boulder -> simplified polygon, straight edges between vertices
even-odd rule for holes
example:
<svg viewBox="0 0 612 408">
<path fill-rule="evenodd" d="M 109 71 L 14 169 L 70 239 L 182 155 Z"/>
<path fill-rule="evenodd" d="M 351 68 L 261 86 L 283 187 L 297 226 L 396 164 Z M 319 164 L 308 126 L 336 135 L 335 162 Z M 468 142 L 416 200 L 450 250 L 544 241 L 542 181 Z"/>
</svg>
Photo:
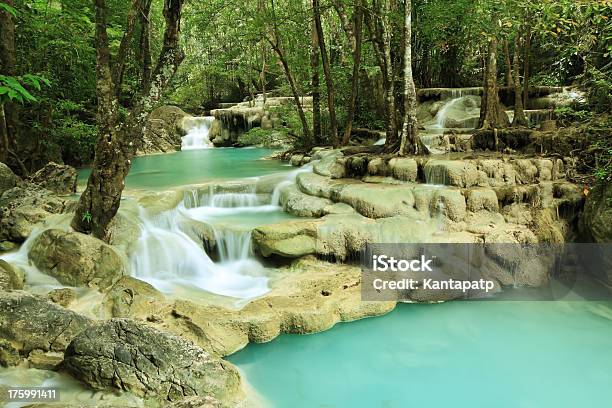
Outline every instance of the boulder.
<svg viewBox="0 0 612 408">
<path fill-rule="evenodd" d="M 332 199 L 337 202 L 341 202 L 352 206 L 356 211 L 365 216 L 371 218 L 384 218 L 399 215 L 410 215 L 414 213 L 414 198 L 411 185 L 392 185 L 361 183 L 359 184 L 348 184 L 336 192 L 332 193 Z"/>
<path fill-rule="evenodd" d="M 0 196 L 0 240 L 6 240 L 16 242 L 23 242 L 31 233 L 35 225 L 43 221 L 51 215 L 67 212 L 71 209 L 74 203 L 60 198 L 50 191 L 34 185 L 30 185 L 22 187 L 16 187 L 6 191 Z"/>
<path fill-rule="evenodd" d="M 320 217 L 329 213 L 330 208 L 333 204 L 332 200 L 313 196 L 302 193 L 295 185 L 290 185 L 283 188 L 280 195 L 280 203 L 283 207 L 285 211 L 296 216 L 303 217 Z"/>
<path fill-rule="evenodd" d="M 612 243 L 612 183 L 599 183 L 592 188 L 588 194 L 586 200 L 584 207 L 584 211 L 579 222 L 581 232 L 588 240 L 598 243 Z"/>
<path fill-rule="evenodd" d="M 427 184 L 446 185 L 461 187 L 465 187 L 476 186 L 483 182 L 483 173 L 478 171 L 477 167 L 473 162 L 460 160 L 446 160 L 430 159 L 424 166 L 424 171 Z"/>
<path fill-rule="evenodd" d="M 315 253 L 316 248 L 315 243 L 316 230 L 314 222 L 300 220 L 267 225 L 257 228 L 252 231 L 252 239 L 256 248 L 263 256 L 267 257 L 274 254 L 289 258 L 298 258 L 302 256 Z"/>
<path fill-rule="evenodd" d="M 14 242 L 6 241 L 0 241 L 0 252 L 7 252 L 12 251 L 17 248 L 17 246 Z"/>
<path fill-rule="evenodd" d="M 30 352 L 28 356 L 28 360 L 29 368 L 32 368 L 44 370 L 52 370 L 54 371 L 59 369 L 63 361 L 63 354 L 56 352 L 44 352 L 38 349 Z"/>
<path fill-rule="evenodd" d="M 0 339 L 0 367 L 7 367 L 16 366 L 21 360 L 18 349 L 13 346 L 9 341 L 4 339 Z"/>
<path fill-rule="evenodd" d="M 73 289 L 69 288 L 61 288 L 55 289 L 50 291 L 47 296 L 51 301 L 61 306 L 66 307 L 70 306 L 76 299 L 76 293 Z"/>
<path fill-rule="evenodd" d="M 461 221 L 465 218 L 467 209 L 466 200 L 460 190 L 451 188 L 442 188 L 433 192 L 433 197 L 430 204 L 430 210 L 432 215 L 442 215 L 451 220 L 456 222 Z"/>
<path fill-rule="evenodd" d="M 4 163 L 0 162 L 0 196 L 7 190 L 11 189 L 16 186 L 20 184 L 21 180 L 18 176 L 14 174 L 10 168 Z"/>
<path fill-rule="evenodd" d="M 146 282 L 128 276 L 124 276 L 114 285 L 105 296 L 103 302 L 108 314 L 113 317 L 130 317 L 136 315 L 145 315 L 149 316 L 155 314 L 160 305 L 164 303 L 165 299 L 162 293 Z"/>
<path fill-rule="evenodd" d="M 199 347 L 180 337 L 168 334 L 142 323 L 127 319 L 113 319 L 101 323 L 88 329 L 73 339 L 65 353 L 64 366 L 73 375 L 94 389 L 114 388 L 131 392 L 139 396 L 173 402 L 189 396 L 211 396 L 222 401 L 237 401 L 241 396 L 240 377 L 238 371 L 229 363 L 211 356 Z"/>
<path fill-rule="evenodd" d="M 416 160 L 409 158 L 394 158 L 389 161 L 389 165 L 391 169 L 393 177 L 400 180 L 413 182 L 417 181 L 418 173 L 418 168 Z M 368 166 L 368 171 L 370 170 L 370 166 Z"/>
<path fill-rule="evenodd" d="M 0 337 L 8 341 L 23 354 L 27 355 L 31 351 L 37 349 L 47 352 L 51 351 L 62 352 L 76 335 L 91 325 L 91 321 L 85 317 L 55 304 L 42 297 L 33 295 L 20 291 L 0 292 Z"/>
<path fill-rule="evenodd" d="M 469 189 L 467 192 L 467 210 L 474 212 L 485 210 L 495 212 L 499 211 L 498 199 L 496 194 L 494 190 L 486 188 L 477 188 L 473 189 Z"/>
<path fill-rule="evenodd" d="M 22 270 L 18 268 L 13 266 L 4 260 L 0 259 L 0 290 L 19 290 L 23 289 L 24 285 L 25 276 Z"/>
<path fill-rule="evenodd" d="M 181 144 L 181 138 L 185 132 L 181 129 L 182 119 L 189 115 L 176 106 L 162 106 L 153 110 L 149 115 L 147 121 L 146 130 L 143 136 L 143 142 L 137 154 L 146 154 L 170 152 L 180 150 Z"/>
<path fill-rule="evenodd" d="M 75 232 L 56 229 L 50 229 L 42 232 L 33 242 L 29 255 L 30 260 L 42 271 L 54 277 L 63 284 L 73 286 L 97 287 L 102 290 L 107 289 L 124 274 L 124 263 L 114 248 L 91 236 Z"/>
<path fill-rule="evenodd" d="M 31 182 L 40 186 L 41 187 L 61 195 L 68 195 L 76 193 L 77 183 L 77 171 L 71 166 L 59 164 L 53 162 L 49 162 L 42 168 L 35 173 L 30 178 Z"/>
<path fill-rule="evenodd" d="M 612 284 L 612 256 L 607 245 L 600 245 L 612 243 L 612 183 L 607 183 L 599 183 L 588 193 L 583 212 L 579 219 L 579 231 L 584 240 L 600 244 L 592 248 L 590 256 L 595 258 L 598 265 L 607 265 L 607 268 L 601 268 L 593 273 L 609 284 Z M 589 264 L 589 259 L 584 261 Z"/>
</svg>

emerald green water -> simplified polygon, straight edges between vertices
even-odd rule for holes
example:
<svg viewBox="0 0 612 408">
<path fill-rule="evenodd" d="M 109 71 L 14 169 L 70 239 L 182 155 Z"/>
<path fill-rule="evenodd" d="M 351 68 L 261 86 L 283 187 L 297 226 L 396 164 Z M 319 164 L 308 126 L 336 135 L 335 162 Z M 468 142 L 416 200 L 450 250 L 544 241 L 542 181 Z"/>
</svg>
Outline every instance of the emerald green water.
<svg viewBox="0 0 612 408">
<path fill-rule="evenodd" d="M 263 158 L 272 154 L 275 150 L 258 148 L 245 148 L 241 149 L 227 148 L 216 148 L 212 149 L 189 150 L 166 154 L 142 156 L 134 159 L 131 170 L 126 180 L 126 187 L 131 188 L 162 189 L 191 184 L 195 184 L 218 179 L 234 179 L 259 176 L 291 170 L 291 168 L 276 160 L 263 160 Z M 85 184 L 91 171 L 88 167 L 79 171 L 79 184 Z"/>
<path fill-rule="evenodd" d="M 251 384 L 272 407 L 313 408 L 476 407 L 521 408 L 603 407 L 612 405 L 612 303 L 579 301 L 575 302 L 454 302 L 427 305 L 403 304 L 387 316 L 339 325 L 329 331 L 310 336 L 284 335 L 268 344 L 252 345 L 228 358 L 243 371 Z"/>
</svg>

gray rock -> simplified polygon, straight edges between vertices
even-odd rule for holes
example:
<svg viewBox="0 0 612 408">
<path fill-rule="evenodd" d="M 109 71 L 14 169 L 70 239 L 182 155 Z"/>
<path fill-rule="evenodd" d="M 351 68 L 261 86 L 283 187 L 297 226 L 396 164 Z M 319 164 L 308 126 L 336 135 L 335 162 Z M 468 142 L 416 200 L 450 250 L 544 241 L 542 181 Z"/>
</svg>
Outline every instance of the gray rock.
<svg viewBox="0 0 612 408">
<path fill-rule="evenodd" d="M 72 311 L 64 309 L 42 297 L 33 295 L 20 291 L 0 292 L 0 337 L 8 341 L 22 353 L 26 355 L 31 351 L 37 349 L 44 351 L 64 351 L 72 339 L 92 323 L 89 319 Z"/>
<path fill-rule="evenodd" d="M 124 276 L 113 286 L 105 296 L 104 301 L 104 305 L 111 317 L 130 317 L 134 315 L 154 315 L 160 306 L 165 300 L 164 295 L 149 284 L 145 282 L 128 276 Z"/>
<path fill-rule="evenodd" d="M 9 341 L 4 339 L 0 339 L 0 366 L 7 367 L 15 366 L 21 361 L 21 357 L 18 351 Z"/>
<path fill-rule="evenodd" d="M 64 365 L 71 374 L 95 389 L 114 388 L 127 391 L 146 398 L 156 398 L 166 401 L 176 401 L 189 396 L 212 396 L 222 401 L 232 401 L 241 396 L 239 372 L 229 363 L 213 357 L 183 338 L 171 335 L 135 321 L 126 319 L 113 319 L 101 323 L 85 331 L 71 342 L 65 353 Z"/>
<path fill-rule="evenodd" d="M 40 270 L 58 279 L 62 284 L 74 286 L 97 287 L 102 290 L 108 288 L 124 274 L 124 268 L 123 261 L 114 248 L 91 236 L 75 232 L 68 232 L 57 229 L 50 229 L 42 232 L 34 241 L 28 256 Z"/>
<path fill-rule="evenodd" d="M 320 217 L 327 214 L 330 206 L 333 205 L 332 200 L 308 195 L 303 193 L 294 185 L 289 185 L 281 190 L 280 199 L 280 203 L 283 207 L 285 211 L 296 216 L 303 217 Z"/>
<path fill-rule="evenodd" d="M 595 186 L 589 193 L 586 200 L 583 213 L 580 219 L 580 231 L 588 239 L 597 243 L 608 243 L 612 242 L 612 183 L 602 183 Z"/>
<path fill-rule="evenodd" d="M 60 198 L 52 192 L 43 188 L 33 185 L 21 187 L 16 187 L 6 191 L 0 196 L 0 240 L 6 240 L 16 242 L 23 242 L 31 233 L 35 225 L 43 221 L 52 214 L 56 214 L 63 213 L 71 209 L 74 203 Z"/>
<path fill-rule="evenodd" d="M 18 268 L 13 266 L 0 258 L 0 290 L 18 290 L 23 289 L 25 279 L 24 274 L 22 270 Z"/>
<path fill-rule="evenodd" d="M 30 368 L 34 368 L 44 370 L 52 370 L 54 371 L 59 369 L 63 361 L 63 354 L 56 352 L 44 352 L 40 350 L 33 350 L 28 357 L 28 363 Z"/>
<path fill-rule="evenodd" d="M 69 195 L 76 192 L 77 182 L 77 171 L 71 166 L 59 164 L 52 162 L 50 162 L 30 177 L 30 181 L 44 188 L 61 195 Z"/>
<path fill-rule="evenodd" d="M 0 195 L 2 195 L 5 191 L 17 186 L 22 181 L 19 177 L 13 173 L 11 169 L 4 163 L 0 162 Z"/>
<path fill-rule="evenodd" d="M 68 307 L 71 304 L 76 300 L 76 293 L 73 289 L 69 288 L 58 288 L 60 289 L 55 289 L 49 292 L 47 296 L 52 302 L 64 307 Z"/>
<path fill-rule="evenodd" d="M 579 230 L 584 239 L 593 242 L 600 244 L 612 243 L 612 183 L 597 184 L 589 193 L 586 199 L 584 210 L 579 219 Z M 600 245 L 598 249 L 594 249 L 592 256 L 596 257 L 600 263 L 609 266 L 597 272 L 600 279 L 612 284 L 612 254 L 606 247 Z"/>
<path fill-rule="evenodd" d="M 181 125 L 183 118 L 189 115 L 176 106 L 162 106 L 153 110 L 150 114 L 147 120 L 146 130 L 143 136 L 143 142 L 138 152 L 140 154 L 145 154 L 169 152 L 180 150 L 181 144 L 181 137 L 184 134 Z"/>
</svg>

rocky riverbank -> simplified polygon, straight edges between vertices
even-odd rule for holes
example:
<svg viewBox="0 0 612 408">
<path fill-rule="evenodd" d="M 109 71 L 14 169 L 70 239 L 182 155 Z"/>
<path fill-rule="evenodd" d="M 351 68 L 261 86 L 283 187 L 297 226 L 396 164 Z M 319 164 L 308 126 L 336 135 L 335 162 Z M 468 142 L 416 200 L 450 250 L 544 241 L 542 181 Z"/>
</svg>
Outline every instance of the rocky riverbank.
<svg viewBox="0 0 612 408">
<path fill-rule="evenodd" d="M 576 240 L 579 233 L 602 243 L 611 240 L 607 220 L 609 193 L 605 188 L 586 195 L 582 187 L 569 181 L 572 160 L 562 157 L 484 153 L 415 158 L 399 158 L 357 149 L 318 149 L 286 158 L 299 169 L 295 172 L 227 182 L 212 181 L 205 184 L 179 187 L 163 192 L 129 191 L 113 226 L 109 243 L 73 231 L 66 225 L 74 205 L 75 170 L 53 164 L 43 174 L 24 181 L 4 167 L 0 167 L 1 250 L 10 252 L 23 244 L 28 263 L 54 284 L 40 287 L 19 265 L 0 260 L 0 365 L 52 369 L 73 376 L 93 390 L 114 390 L 138 397 L 147 406 L 250 406 L 239 372 L 223 358 L 253 342 L 268 342 L 283 333 L 311 334 L 328 329 L 338 323 L 384 314 L 395 308 L 395 302 L 361 302 L 361 269 L 350 262 L 371 242 L 482 243 L 561 243 Z M 150 284 L 133 277 L 128 260 L 143 230 L 139 210 L 150 216 L 171 216 L 178 206 L 196 206 L 205 196 L 242 197 L 246 192 L 256 202 L 277 204 L 297 218 L 255 227 L 251 235 L 253 251 L 268 263 L 269 293 L 239 304 L 218 296 L 186 296 L 163 293 Z M 490 273 L 486 278 L 495 282 L 496 292 L 508 286 L 542 287 L 549 281 L 547 259 L 527 255 L 518 267 L 509 268 L 503 253 L 489 253 Z M 202 220 L 184 219 L 175 227 L 214 257 L 221 244 L 213 226 Z M 462 293 L 433 291 L 420 287 L 407 294 L 413 302 L 436 302 L 462 297 Z"/>
</svg>

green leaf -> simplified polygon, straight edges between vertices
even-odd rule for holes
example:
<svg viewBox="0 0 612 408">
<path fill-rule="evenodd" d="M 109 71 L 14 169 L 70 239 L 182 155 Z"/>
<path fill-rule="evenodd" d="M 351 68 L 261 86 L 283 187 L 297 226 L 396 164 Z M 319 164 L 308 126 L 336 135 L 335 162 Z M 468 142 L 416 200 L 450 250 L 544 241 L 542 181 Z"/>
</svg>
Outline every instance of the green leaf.
<svg viewBox="0 0 612 408">
<path fill-rule="evenodd" d="M 17 10 L 14 8 L 5 3 L 0 3 L 0 11 L 4 11 L 9 13 L 10 14 L 14 17 L 18 16 L 17 15 Z"/>
</svg>

